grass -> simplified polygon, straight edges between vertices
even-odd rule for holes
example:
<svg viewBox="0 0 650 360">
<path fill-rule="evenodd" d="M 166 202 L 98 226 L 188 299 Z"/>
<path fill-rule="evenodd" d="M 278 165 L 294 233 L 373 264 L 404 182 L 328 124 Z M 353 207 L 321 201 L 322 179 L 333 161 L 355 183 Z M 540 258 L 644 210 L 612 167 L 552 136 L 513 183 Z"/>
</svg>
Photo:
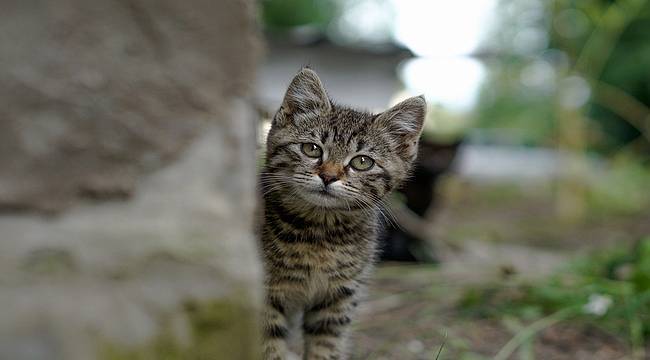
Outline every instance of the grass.
<svg viewBox="0 0 650 360">
<path fill-rule="evenodd" d="M 447 338 L 447 334 L 445 334 L 445 336 L 444 340 L 440 346 L 436 354 L 435 359 L 435 360 L 439 360 L 443 351 L 445 347 Z"/>
<path fill-rule="evenodd" d="M 543 330 L 559 322 L 568 321 L 597 327 L 622 339 L 629 345 L 633 358 L 641 359 L 645 357 L 646 342 L 650 337 L 650 236 L 646 236 L 630 247 L 612 249 L 587 256 L 575 261 L 565 269 L 546 279 L 527 283 L 492 284 L 466 290 L 460 301 L 460 306 L 464 315 L 475 317 L 502 319 L 510 319 L 529 324 L 519 330 L 497 355 L 495 359 L 508 359 L 512 353 Z"/>
<path fill-rule="evenodd" d="M 628 157 L 628 156 L 621 155 L 610 161 L 608 169 L 599 176 L 591 181 L 587 186 L 587 196 L 586 200 L 591 212 L 602 215 L 619 214 L 634 214 L 647 207 L 650 202 L 650 192 L 647 190 L 650 183 L 650 167 L 638 159 Z"/>
</svg>

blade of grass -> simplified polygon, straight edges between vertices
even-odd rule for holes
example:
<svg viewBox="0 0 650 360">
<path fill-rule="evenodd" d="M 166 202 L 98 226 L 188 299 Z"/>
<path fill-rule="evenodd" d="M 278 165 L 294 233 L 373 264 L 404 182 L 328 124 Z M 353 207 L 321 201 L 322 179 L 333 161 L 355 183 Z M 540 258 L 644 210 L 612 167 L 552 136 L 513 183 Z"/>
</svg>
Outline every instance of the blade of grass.
<svg viewBox="0 0 650 360">
<path fill-rule="evenodd" d="M 630 318 L 630 334 L 632 349 L 632 358 L 635 360 L 640 360 L 645 359 L 645 349 L 643 335 L 643 325 L 641 321 L 637 318 Z"/>
<path fill-rule="evenodd" d="M 443 344 L 441 344 L 435 357 L 435 360 L 439 360 L 443 350 L 446 344 L 447 338 L 447 334 L 446 332 L 442 343 Z"/>
<path fill-rule="evenodd" d="M 506 360 L 513 354 L 515 350 L 538 332 L 551 326 L 570 317 L 576 313 L 577 309 L 578 308 L 572 307 L 563 309 L 546 317 L 539 319 L 526 327 L 503 346 L 499 352 L 495 355 L 494 360 Z"/>
</svg>

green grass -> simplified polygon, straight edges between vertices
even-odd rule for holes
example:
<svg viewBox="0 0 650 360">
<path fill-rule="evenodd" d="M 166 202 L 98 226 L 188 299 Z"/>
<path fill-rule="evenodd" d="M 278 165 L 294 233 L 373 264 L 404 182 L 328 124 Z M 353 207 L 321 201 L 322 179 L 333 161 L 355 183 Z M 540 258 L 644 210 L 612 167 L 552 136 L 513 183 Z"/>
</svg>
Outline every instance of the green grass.
<svg viewBox="0 0 650 360">
<path fill-rule="evenodd" d="M 460 305 L 463 314 L 470 316 L 503 319 L 513 319 L 518 323 L 528 324 L 520 329 L 509 343 L 505 345 L 495 359 L 505 359 L 514 351 L 528 342 L 538 333 L 548 327 L 562 321 L 569 321 L 596 326 L 619 337 L 628 343 L 635 356 L 642 357 L 646 341 L 650 340 L 650 236 L 646 236 L 630 247 L 610 249 L 577 260 L 562 271 L 546 279 L 527 283 L 493 284 L 467 290 L 461 298 Z"/>
<path fill-rule="evenodd" d="M 613 214 L 634 214 L 648 207 L 650 203 L 650 191 L 648 191 L 650 180 L 650 167 L 638 158 L 620 156 L 609 163 L 608 170 L 588 184 L 587 189 L 587 203 L 592 213 L 604 215 Z"/>
</svg>

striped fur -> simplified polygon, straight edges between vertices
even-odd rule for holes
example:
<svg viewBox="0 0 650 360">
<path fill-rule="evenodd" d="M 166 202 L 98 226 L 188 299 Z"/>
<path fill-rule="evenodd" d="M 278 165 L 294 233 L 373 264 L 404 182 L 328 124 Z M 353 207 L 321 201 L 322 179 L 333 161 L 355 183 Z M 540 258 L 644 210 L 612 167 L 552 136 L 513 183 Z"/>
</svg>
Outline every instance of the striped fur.
<svg viewBox="0 0 650 360">
<path fill-rule="evenodd" d="M 371 114 L 332 104 L 315 72 L 304 68 L 293 80 L 287 91 L 283 104 L 275 116 L 267 141 L 267 161 L 260 178 L 264 201 L 264 220 L 262 230 L 262 242 L 266 273 L 266 303 L 263 320 L 264 358 L 268 360 L 283 360 L 287 358 L 287 339 L 290 335 L 291 319 L 300 318 L 304 343 L 304 359 L 313 360 L 346 359 L 346 338 L 361 294 L 372 269 L 375 259 L 383 200 L 407 175 L 415 157 L 425 111 L 425 103 L 422 97 L 411 98 L 380 114 Z M 364 171 L 355 170 L 348 162 L 359 154 L 374 159 L 374 167 Z M 318 158 L 308 156 L 301 150 L 302 144 L 316 144 L 323 152 Z M 336 179 L 327 186 L 323 178 L 325 172 Z"/>
</svg>

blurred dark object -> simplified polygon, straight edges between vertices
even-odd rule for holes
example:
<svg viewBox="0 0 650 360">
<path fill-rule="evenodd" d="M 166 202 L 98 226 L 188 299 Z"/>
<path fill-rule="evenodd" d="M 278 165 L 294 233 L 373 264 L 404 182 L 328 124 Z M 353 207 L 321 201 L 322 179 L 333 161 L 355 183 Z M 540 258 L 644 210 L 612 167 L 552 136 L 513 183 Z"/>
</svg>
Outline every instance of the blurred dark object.
<svg viewBox="0 0 650 360">
<path fill-rule="evenodd" d="M 440 177 L 450 170 L 462 141 L 450 143 L 439 143 L 433 140 L 423 139 L 420 144 L 420 148 L 413 175 L 408 181 L 403 184 L 399 191 L 404 196 L 406 207 L 419 218 L 423 219 L 428 212 L 436 206 L 436 187 Z M 426 262 L 437 262 L 429 240 L 422 238 L 421 234 L 410 232 L 400 225 L 389 221 L 386 225 L 385 233 L 382 239 L 380 260 L 385 261 Z"/>
</svg>

